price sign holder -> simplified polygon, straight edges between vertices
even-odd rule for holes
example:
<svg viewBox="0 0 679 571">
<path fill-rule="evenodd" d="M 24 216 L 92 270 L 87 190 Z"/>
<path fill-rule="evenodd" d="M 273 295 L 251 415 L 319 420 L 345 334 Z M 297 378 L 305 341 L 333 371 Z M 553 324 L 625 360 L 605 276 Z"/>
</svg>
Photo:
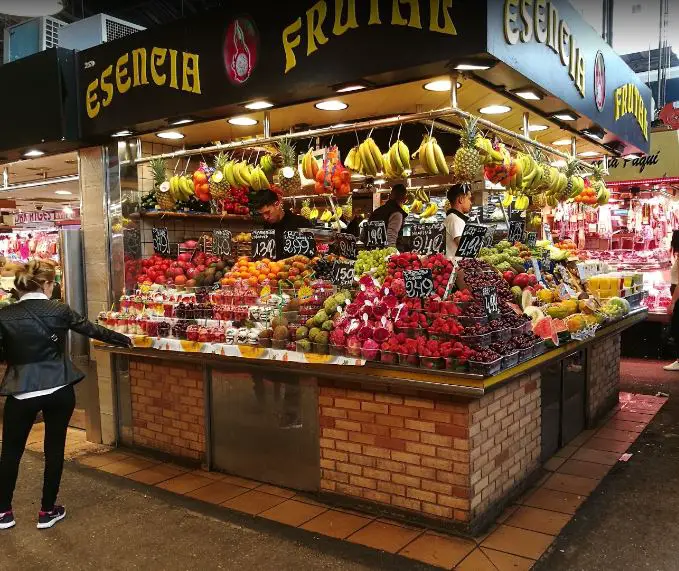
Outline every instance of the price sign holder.
<svg viewBox="0 0 679 571">
<path fill-rule="evenodd" d="M 213 230 L 212 251 L 215 256 L 223 256 L 227 257 L 231 255 L 231 249 L 232 235 L 230 231 L 225 229 Z"/>
<path fill-rule="evenodd" d="M 252 230 L 251 258 L 255 259 L 267 258 L 273 260 L 277 259 L 275 230 L 271 229 L 264 230 Z"/>
<path fill-rule="evenodd" d="M 518 241 L 520 242 L 523 238 L 524 233 L 525 229 L 525 221 L 510 221 L 507 240 L 512 244 Z"/>
<path fill-rule="evenodd" d="M 485 286 L 481 288 L 481 293 L 483 298 L 485 313 L 490 320 L 498 318 L 500 315 L 496 288 L 493 286 Z"/>
<path fill-rule="evenodd" d="M 351 259 L 357 259 L 357 239 L 353 234 L 339 233 L 336 237 L 334 244 L 336 253 L 341 256 Z"/>
<path fill-rule="evenodd" d="M 154 227 L 152 229 L 153 249 L 156 254 L 163 256 L 171 256 L 171 251 L 169 239 L 168 228 L 166 227 Z"/>
<path fill-rule="evenodd" d="M 286 258 L 298 255 L 303 255 L 310 258 L 316 255 L 316 246 L 313 234 L 305 232 L 285 230 L 283 234 L 283 250 L 282 254 L 283 258 Z"/>
<path fill-rule="evenodd" d="M 434 284 L 432 270 L 428 268 L 424 269 L 406 270 L 402 273 L 405 281 L 406 296 L 413 298 L 424 298 L 434 294 Z"/>
<path fill-rule="evenodd" d="M 437 253 L 445 253 L 446 245 L 446 234 L 444 224 L 415 224 L 411 226 L 412 247 L 412 251 L 421 255 L 429 255 Z"/>
<path fill-rule="evenodd" d="M 526 237 L 526 244 L 528 248 L 535 248 L 537 239 L 537 233 L 535 232 L 527 232 Z"/>
<path fill-rule="evenodd" d="M 456 282 L 457 275 L 458 269 L 458 264 L 457 259 L 453 259 L 453 267 L 451 272 L 450 277 L 447 283 L 445 291 L 443 298 L 445 301 L 449 297 Z"/>
<path fill-rule="evenodd" d="M 366 238 L 366 248 L 379 249 L 387 246 L 387 231 L 385 221 L 370 221 L 365 224 Z"/>
<path fill-rule="evenodd" d="M 551 231 L 551 229 L 548 223 L 543 223 L 543 228 L 544 238 L 550 242 L 551 243 L 553 243 L 553 239 Z"/>
<path fill-rule="evenodd" d="M 354 281 L 354 266 L 353 262 L 341 261 L 334 261 L 331 271 L 331 280 L 333 284 L 340 287 L 344 287 L 352 285 Z"/>
<path fill-rule="evenodd" d="M 487 230 L 486 226 L 467 223 L 464 227 L 456 254 L 456 256 L 464 258 L 475 258 L 478 254 L 483 245 Z"/>
<path fill-rule="evenodd" d="M 531 262 L 534 272 L 534 274 L 538 282 L 542 283 L 542 279 L 541 272 L 539 266 L 538 260 L 534 258 L 531 258 Z"/>
<path fill-rule="evenodd" d="M 486 235 L 485 236 L 483 246 L 486 247 L 491 247 L 493 243 L 494 236 L 497 226 L 497 224 L 492 224 L 487 227 Z"/>
</svg>

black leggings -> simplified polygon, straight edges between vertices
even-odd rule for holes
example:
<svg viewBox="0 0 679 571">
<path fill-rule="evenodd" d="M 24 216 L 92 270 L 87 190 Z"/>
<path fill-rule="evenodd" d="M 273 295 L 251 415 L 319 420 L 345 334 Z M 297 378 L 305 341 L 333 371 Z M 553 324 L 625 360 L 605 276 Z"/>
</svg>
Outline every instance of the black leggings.
<svg viewBox="0 0 679 571">
<path fill-rule="evenodd" d="M 53 509 L 58 494 L 63 469 L 65 444 L 68 425 L 75 406 L 74 386 L 70 385 L 51 394 L 22 400 L 11 397 L 7 398 L 4 409 L 2 444 L 2 450 L 0 456 L 0 514 L 10 510 L 21 458 L 28 438 L 38 412 L 42 410 L 45 426 L 44 450 L 45 462 L 43 493 L 41 507 L 42 511 L 49 511 Z"/>
</svg>

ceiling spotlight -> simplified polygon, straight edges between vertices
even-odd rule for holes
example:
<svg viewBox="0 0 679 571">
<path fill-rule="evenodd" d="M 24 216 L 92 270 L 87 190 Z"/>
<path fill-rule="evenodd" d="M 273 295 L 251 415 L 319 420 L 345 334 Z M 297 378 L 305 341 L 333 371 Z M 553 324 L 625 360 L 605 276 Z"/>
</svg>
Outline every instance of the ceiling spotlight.
<svg viewBox="0 0 679 571">
<path fill-rule="evenodd" d="M 642 157 L 641 156 L 641 155 L 635 153 L 631 153 L 623 156 L 623 159 L 628 160 L 634 160 Z"/>
<path fill-rule="evenodd" d="M 509 112 L 511 109 L 511 107 L 504 105 L 491 105 L 478 109 L 483 114 L 490 115 L 503 114 Z"/>
<path fill-rule="evenodd" d="M 554 141 L 552 144 L 555 146 L 567 146 L 571 144 L 571 139 L 561 139 Z"/>
<path fill-rule="evenodd" d="M 182 118 L 184 119 L 180 119 L 173 121 L 172 121 L 168 124 L 172 126 L 176 126 L 193 123 L 195 119 L 186 118 Z"/>
<path fill-rule="evenodd" d="M 158 137 L 164 139 L 176 140 L 185 138 L 184 137 L 182 133 L 174 131 L 167 131 L 165 132 L 156 133 Z"/>
<path fill-rule="evenodd" d="M 132 131 L 128 130 L 122 130 L 112 134 L 112 137 L 116 138 L 121 137 L 126 137 L 132 135 Z"/>
<path fill-rule="evenodd" d="M 244 107 L 251 110 L 260 110 L 269 108 L 274 107 L 272 103 L 266 101 L 260 100 L 261 101 L 256 101 L 246 104 Z"/>
<path fill-rule="evenodd" d="M 446 79 L 447 80 L 436 80 L 425 84 L 423 87 L 425 90 L 437 92 L 445 92 L 450 91 L 451 87 L 451 81 Z M 460 82 L 456 82 L 457 89 L 461 88 L 462 84 Z"/>
<path fill-rule="evenodd" d="M 244 117 L 235 117 L 228 119 L 228 123 L 239 126 L 252 126 L 257 124 L 259 122 L 256 120 L 248 117 Z"/>
<path fill-rule="evenodd" d="M 585 151 L 580 153 L 579 152 L 579 156 L 584 157 L 591 157 L 600 156 L 601 154 L 600 152 L 594 151 Z"/>
<path fill-rule="evenodd" d="M 65 213 L 68 217 L 69 216 L 73 215 L 74 212 L 72 208 L 68 206 L 65 206 L 63 209 L 64 215 Z"/>
<path fill-rule="evenodd" d="M 8 15 L 29 18 L 55 15 L 64 9 L 64 0 L 32 0 L 30 3 L 25 0 L 7 0 L 2 3 L 2 13 Z"/>
<path fill-rule="evenodd" d="M 592 128 L 583 129 L 581 132 L 582 134 L 600 141 L 604 139 L 606 132 L 602 128 L 598 127 L 590 127 Z"/>
<path fill-rule="evenodd" d="M 539 124 L 530 124 L 529 127 L 529 131 L 532 132 L 537 132 L 547 130 L 549 127 L 547 125 Z"/>
<path fill-rule="evenodd" d="M 468 64 L 462 63 L 464 64 L 459 64 L 455 66 L 456 71 L 457 70 L 486 70 L 490 68 L 490 65 L 478 64 Z"/>
<path fill-rule="evenodd" d="M 345 93 L 357 91 L 362 90 L 367 88 L 367 86 L 363 84 L 359 83 L 355 83 L 353 84 L 347 84 L 340 86 L 336 87 L 335 90 L 338 93 Z"/>
<path fill-rule="evenodd" d="M 315 107 L 320 110 L 329 111 L 338 111 L 346 109 L 348 106 L 347 104 L 341 101 L 337 100 L 329 100 L 327 101 L 323 101 L 315 104 Z"/>
<path fill-rule="evenodd" d="M 536 101 L 544 99 L 541 93 L 533 89 L 521 89 L 510 92 L 515 95 L 525 100 Z"/>
<path fill-rule="evenodd" d="M 27 158 L 31 158 L 43 156 L 45 153 L 42 151 L 36 149 L 32 149 L 24 153 L 23 156 Z"/>
<path fill-rule="evenodd" d="M 567 111 L 562 111 L 564 112 L 559 112 L 552 114 L 552 117 L 559 120 L 564 121 L 574 121 L 578 119 L 577 115 L 571 112 Z"/>
<path fill-rule="evenodd" d="M 61 195 L 72 195 L 72 192 L 65 190 L 58 190 L 54 192 L 56 193 L 54 194 Z"/>
</svg>

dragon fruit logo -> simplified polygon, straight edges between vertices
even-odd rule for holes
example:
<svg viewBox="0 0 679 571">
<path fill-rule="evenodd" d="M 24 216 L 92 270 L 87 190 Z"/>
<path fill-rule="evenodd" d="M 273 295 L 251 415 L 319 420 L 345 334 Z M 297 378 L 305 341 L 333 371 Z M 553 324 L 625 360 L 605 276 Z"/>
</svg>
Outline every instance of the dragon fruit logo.
<svg viewBox="0 0 679 571">
<path fill-rule="evenodd" d="M 239 17 L 230 23 L 227 29 L 224 45 L 224 60 L 226 72 L 229 79 L 234 85 L 243 85 L 251 76 L 257 63 L 259 38 L 257 30 L 252 20 L 246 17 Z"/>
</svg>

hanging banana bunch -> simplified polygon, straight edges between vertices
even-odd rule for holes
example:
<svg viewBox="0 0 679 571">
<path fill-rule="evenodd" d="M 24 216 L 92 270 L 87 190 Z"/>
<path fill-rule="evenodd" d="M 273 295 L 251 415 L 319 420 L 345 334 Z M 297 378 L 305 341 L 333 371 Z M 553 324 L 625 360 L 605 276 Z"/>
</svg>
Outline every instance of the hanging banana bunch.
<svg viewBox="0 0 679 571">
<path fill-rule="evenodd" d="M 504 156 L 501 151 L 494 148 L 492 142 L 487 138 L 480 134 L 478 134 L 475 140 L 475 144 L 480 153 L 482 165 L 486 165 L 501 164 L 504 160 Z"/>
<path fill-rule="evenodd" d="M 604 171 L 603 166 L 599 165 L 592 165 L 593 170 L 589 178 L 590 178 L 592 189 L 596 192 L 597 202 L 600 205 L 607 204 L 610 198 L 610 192 L 607 188 L 603 179 Z"/>
<path fill-rule="evenodd" d="M 362 174 L 373 177 L 384 171 L 384 165 L 383 156 L 379 148 L 375 142 L 370 136 L 358 146 L 358 151 L 360 155 L 360 160 L 362 167 Z"/>
<path fill-rule="evenodd" d="M 426 173 L 430 175 L 448 175 L 450 170 L 440 146 L 437 142 L 435 138 L 426 134 L 416 154 L 419 158 L 420 164 Z"/>
<path fill-rule="evenodd" d="M 388 152 L 383 155 L 385 166 L 385 173 L 389 176 L 389 172 L 393 173 L 393 178 L 401 178 L 408 175 L 410 172 L 410 152 L 407 146 L 403 141 L 399 139 L 391 146 Z"/>
<path fill-rule="evenodd" d="M 355 146 L 350 150 L 345 158 L 344 162 L 344 166 L 350 170 L 357 173 L 363 173 L 363 164 L 361 158 L 361 154 L 359 150 L 359 146 Z"/>
</svg>

